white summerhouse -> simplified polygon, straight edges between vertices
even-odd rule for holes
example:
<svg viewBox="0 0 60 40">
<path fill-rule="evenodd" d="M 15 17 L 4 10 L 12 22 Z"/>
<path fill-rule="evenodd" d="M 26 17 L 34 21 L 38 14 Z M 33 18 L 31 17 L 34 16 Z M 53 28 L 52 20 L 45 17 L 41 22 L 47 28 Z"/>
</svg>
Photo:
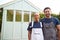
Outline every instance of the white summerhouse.
<svg viewBox="0 0 60 40">
<path fill-rule="evenodd" d="M 28 40 L 28 35 L 27 32 L 28 34 L 27 28 L 30 21 L 31 23 L 32 17 L 32 15 L 37 12 L 39 12 L 39 8 L 36 8 L 32 3 L 27 0 L 17 0 L 13 1 L 9 3 L 1 5 L 0 4 L 0 8 L 3 8 L 3 15 L 2 26 L 1 39 L 2 40 Z"/>
</svg>

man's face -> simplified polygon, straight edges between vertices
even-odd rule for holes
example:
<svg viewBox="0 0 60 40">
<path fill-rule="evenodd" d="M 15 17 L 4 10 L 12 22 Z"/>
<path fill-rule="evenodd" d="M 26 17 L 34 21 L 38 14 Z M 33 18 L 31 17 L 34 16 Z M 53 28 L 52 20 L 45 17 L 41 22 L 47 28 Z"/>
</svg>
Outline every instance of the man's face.
<svg viewBox="0 0 60 40">
<path fill-rule="evenodd" d="M 50 9 L 46 9 L 45 11 L 44 9 L 44 13 L 46 17 L 52 16 L 51 15 L 51 10 Z"/>
</svg>

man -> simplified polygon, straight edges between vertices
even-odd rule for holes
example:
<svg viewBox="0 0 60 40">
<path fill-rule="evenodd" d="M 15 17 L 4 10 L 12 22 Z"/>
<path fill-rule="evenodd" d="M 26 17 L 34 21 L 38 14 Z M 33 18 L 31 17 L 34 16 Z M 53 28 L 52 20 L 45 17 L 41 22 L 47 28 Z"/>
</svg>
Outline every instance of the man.
<svg viewBox="0 0 60 40">
<path fill-rule="evenodd" d="M 51 16 L 51 12 L 52 14 L 51 9 L 50 7 L 46 7 L 44 10 L 44 13 L 45 17 L 41 20 L 43 24 L 43 28 L 44 40 L 57 40 L 57 34 L 58 36 L 58 40 L 60 40 L 59 37 L 60 39 L 60 23 L 58 19 Z"/>
<path fill-rule="evenodd" d="M 29 23 L 28 30 L 28 40 L 43 40 L 43 36 L 42 29 L 42 24 L 39 20 L 39 16 L 40 17 L 38 13 L 35 13 L 34 16 L 34 21 Z"/>
</svg>

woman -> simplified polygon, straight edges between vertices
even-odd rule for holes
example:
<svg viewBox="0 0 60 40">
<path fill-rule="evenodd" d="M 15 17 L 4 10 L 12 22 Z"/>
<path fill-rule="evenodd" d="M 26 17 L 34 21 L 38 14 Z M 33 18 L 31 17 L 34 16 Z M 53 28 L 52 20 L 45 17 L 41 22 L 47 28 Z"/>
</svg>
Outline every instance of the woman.
<svg viewBox="0 0 60 40">
<path fill-rule="evenodd" d="M 42 24 L 39 20 L 39 16 L 40 17 L 38 13 L 35 13 L 34 16 L 34 21 L 29 23 L 28 30 L 28 40 L 43 40 L 43 35 L 42 28 Z"/>
</svg>

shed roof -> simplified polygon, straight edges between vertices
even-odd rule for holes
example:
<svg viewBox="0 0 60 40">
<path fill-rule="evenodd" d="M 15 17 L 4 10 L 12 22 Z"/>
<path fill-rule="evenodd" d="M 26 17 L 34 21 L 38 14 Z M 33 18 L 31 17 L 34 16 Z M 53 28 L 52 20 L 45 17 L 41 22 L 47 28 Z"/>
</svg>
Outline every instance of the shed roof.
<svg viewBox="0 0 60 40">
<path fill-rule="evenodd" d="M 9 5 L 13 4 L 17 2 L 21 2 L 24 1 L 32 7 L 37 10 L 40 11 L 40 8 L 36 7 L 34 4 L 27 0 L 16 0 L 12 1 L 2 5 L 0 5 L 0 8 L 3 8 Z"/>
</svg>

